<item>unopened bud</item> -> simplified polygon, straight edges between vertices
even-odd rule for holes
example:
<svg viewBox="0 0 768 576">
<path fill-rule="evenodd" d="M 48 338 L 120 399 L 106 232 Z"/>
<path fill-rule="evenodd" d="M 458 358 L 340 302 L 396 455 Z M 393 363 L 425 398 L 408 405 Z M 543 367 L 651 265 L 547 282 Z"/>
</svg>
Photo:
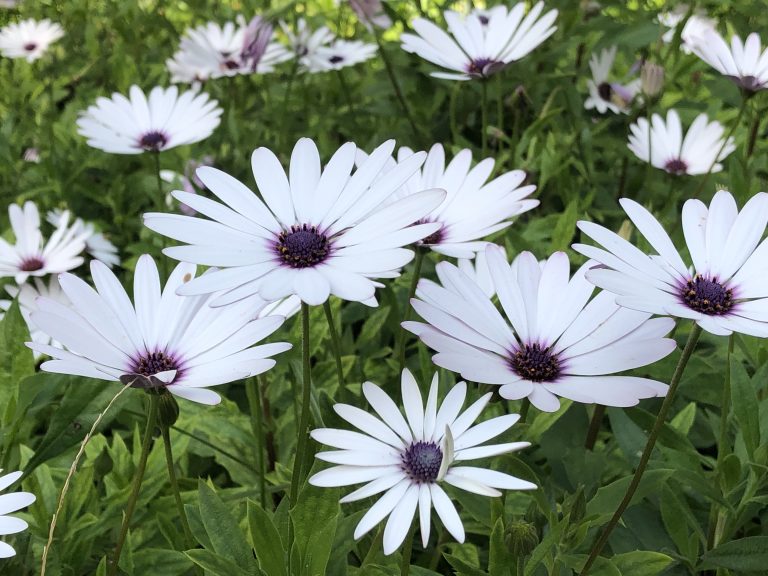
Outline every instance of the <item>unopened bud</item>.
<svg viewBox="0 0 768 576">
<path fill-rule="evenodd" d="M 641 70 L 641 87 L 643 94 L 649 97 L 656 97 L 661 93 L 664 85 L 664 69 L 662 66 L 647 61 L 643 63 Z"/>
<path fill-rule="evenodd" d="M 514 558 L 521 558 L 527 556 L 535 549 L 539 542 L 539 537 L 535 526 L 531 523 L 519 520 L 509 523 L 505 530 L 505 542 L 510 552 Z"/>
<path fill-rule="evenodd" d="M 625 240 L 630 240 L 633 229 L 633 224 L 628 220 L 624 220 L 619 228 L 618 235 Z"/>
<path fill-rule="evenodd" d="M 161 427 L 165 428 L 169 428 L 175 424 L 179 416 L 179 406 L 175 399 L 174 395 L 169 392 L 165 388 L 159 396 L 158 415 L 158 420 Z"/>
</svg>

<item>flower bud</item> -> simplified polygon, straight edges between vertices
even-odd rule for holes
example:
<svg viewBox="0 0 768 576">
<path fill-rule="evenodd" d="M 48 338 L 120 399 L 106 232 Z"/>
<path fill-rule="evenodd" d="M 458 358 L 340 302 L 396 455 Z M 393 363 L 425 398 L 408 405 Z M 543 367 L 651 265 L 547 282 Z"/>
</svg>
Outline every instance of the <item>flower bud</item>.
<svg viewBox="0 0 768 576">
<path fill-rule="evenodd" d="M 159 425 L 163 428 L 170 428 L 177 420 L 179 416 L 179 406 L 175 399 L 174 395 L 169 392 L 165 388 L 159 396 L 158 413 L 158 419 Z"/>
<path fill-rule="evenodd" d="M 520 520 L 512 522 L 506 526 L 505 533 L 505 542 L 510 552 L 514 558 L 519 558 L 527 556 L 535 549 L 539 542 L 539 537 L 535 526 L 531 523 Z"/>
<path fill-rule="evenodd" d="M 657 97 L 662 91 L 664 83 L 664 68 L 661 66 L 647 61 L 643 63 L 641 70 L 641 87 L 643 94 L 649 97 Z"/>
</svg>

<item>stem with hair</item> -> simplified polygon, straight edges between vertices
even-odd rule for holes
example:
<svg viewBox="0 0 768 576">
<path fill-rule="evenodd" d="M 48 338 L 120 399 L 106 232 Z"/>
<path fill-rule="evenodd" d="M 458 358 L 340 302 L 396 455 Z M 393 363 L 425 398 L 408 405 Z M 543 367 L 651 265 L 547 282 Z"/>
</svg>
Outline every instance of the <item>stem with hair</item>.
<svg viewBox="0 0 768 576">
<path fill-rule="evenodd" d="M 310 410 L 310 394 L 311 378 L 310 374 L 309 307 L 306 303 L 302 302 L 301 307 L 303 372 L 302 377 L 302 399 L 301 414 L 297 429 L 297 448 L 295 456 L 290 489 L 290 502 L 292 506 L 296 504 L 299 490 L 303 477 L 302 463 L 304 462 L 308 439 L 309 418 Z"/>
<path fill-rule="evenodd" d="M 252 431 L 256 439 L 256 458 L 259 475 L 259 494 L 261 507 L 266 510 L 266 482 L 265 477 L 266 471 L 264 453 L 264 433 L 263 414 L 261 402 L 261 381 L 259 376 L 246 380 L 246 392 L 249 408 Z"/>
<path fill-rule="evenodd" d="M 410 564 L 412 553 L 416 523 L 412 519 L 410 527 L 402 548 L 401 566 L 400 571 L 400 576 L 408 576 L 410 572 Z"/>
<path fill-rule="evenodd" d="M 522 399 L 520 410 L 520 417 L 518 422 L 521 424 L 525 423 L 528 415 L 531 404 L 529 399 L 527 397 Z"/>
<path fill-rule="evenodd" d="M 415 250 L 414 268 L 403 318 L 403 322 L 409 321 L 411 306 L 409 301 L 414 297 L 420 276 L 424 255 L 424 249 L 416 245 Z M 397 346 L 397 357 L 399 362 L 400 372 L 405 368 L 405 352 L 407 337 L 407 332 L 401 326 L 400 335 L 400 339 Z"/>
<path fill-rule="evenodd" d="M 587 560 L 580 574 L 586 576 L 607 542 L 610 535 L 617 525 L 626 509 L 630 504 L 645 471 L 659 435 L 665 422 L 667 413 L 671 407 L 677 389 L 686 366 L 692 355 L 702 331 L 698 324 L 693 323 L 688 339 L 679 359 L 671 380 L 670 385 L 650 433 L 639 463 L 625 494 L 620 504 L 593 547 Z"/>
<path fill-rule="evenodd" d="M 606 406 L 596 403 L 590 423 L 585 442 L 585 448 L 590 451 L 593 450 L 602 422 L 606 410 Z"/>
<path fill-rule="evenodd" d="M 329 328 L 336 366 L 339 391 L 339 397 L 342 402 L 345 402 L 348 394 L 344 384 L 344 380 L 343 367 L 341 357 L 341 343 L 339 335 L 336 328 L 330 303 L 327 299 L 323 306 Z"/>
<path fill-rule="evenodd" d="M 169 478 L 183 531 L 188 549 L 195 547 L 195 541 L 191 531 L 186 513 L 184 507 L 175 471 L 169 427 L 161 425 L 161 431 L 164 444 L 165 454 Z"/>
<path fill-rule="evenodd" d="M 131 492 L 125 509 L 124 518 L 113 556 L 112 562 L 108 570 L 109 576 L 117 576 L 119 561 L 122 550 L 138 500 L 139 494 L 149 455 L 152 442 L 152 436 L 156 424 L 158 413 L 159 396 L 155 394 L 149 394 L 149 403 L 147 411 L 147 420 L 139 462 L 134 477 Z"/>
<path fill-rule="evenodd" d="M 488 118 L 488 109 L 487 80 L 482 78 L 481 82 L 482 98 L 481 97 L 482 136 L 481 140 L 482 146 L 482 155 L 484 159 L 486 157 L 488 144 L 487 138 Z"/>
</svg>

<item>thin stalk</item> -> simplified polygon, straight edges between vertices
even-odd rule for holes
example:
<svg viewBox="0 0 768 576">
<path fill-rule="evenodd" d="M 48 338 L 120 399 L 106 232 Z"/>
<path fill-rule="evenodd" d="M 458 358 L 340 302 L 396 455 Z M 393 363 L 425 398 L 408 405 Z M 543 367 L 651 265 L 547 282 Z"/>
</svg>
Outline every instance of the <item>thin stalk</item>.
<svg viewBox="0 0 768 576">
<path fill-rule="evenodd" d="M 175 471 L 170 434 L 168 426 L 161 426 L 161 431 L 163 439 L 165 455 L 170 482 L 185 537 L 187 547 L 190 549 L 195 547 L 195 541 L 191 531 L 186 513 L 184 507 Z"/>
<path fill-rule="evenodd" d="M 518 422 L 521 424 L 526 421 L 531 404 L 529 399 L 527 397 L 522 400 L 520 411 L 520 418 Z"/>
<path fill-rule="evenodd" d="M 424 249 L 417 246 L 415 252 L 414 268 L 403 318 L 403 322 L 409 321 L 411 307 L 410 302 L 415 295 L 417 286 L 420 276 L 424 255 Z M 397 356 L 399 360 L 400 373 L 405 368 L 405 350 L 407 338 L 407 333 L 401 326 Z"/>
<path fill-rule="evenodd" d="M 109 576 L 116 576 L 118 572 L 118 566 L 121 553 L 130 525 L 131 520 L 137 504 L 141 485 L 146 468 L 148 458 L 152 442 L 152 435 L 156 424 L 158 412 L 159 396 L 150 393 L 146 425 L 139 462 L 134 477 L 133 484 L 125 510 L 125 515 L 113 556 L 113 560 L 108 572 Z"/>
<path fill-rule="evenodd" d="M 649 461 L 659 434 L 665 422 L 666 416 L 672 404 L 678 386 L 686 366 L 692 355 L 702 331 L 698 324 L 693 323 L 687 342 L 679 359 L 671 380 L 669 388 L 655 421 L 643 452 L 639 463 L 622 501 L 594 546 L 581 572 L 581 576 L 586 576 L 608 540 L 609 536 L 617 525 L 626 509 L 629 505 L 638 487 Z"/>
<path fill-rule="evenodd" d="M 368 551 L 361 564 L 361 569 L 373 561 L 378 553 L 382 551 L 383 537 L 383 524 L 380 524 L 374 536 Z"/>
<path fill-rule="evenodd" d="M 352 93 L 347 82 L 342 70 L 338 69 L 336 73 L 341 89 L 343 93 L 349 109 L 349 113 L 351 120 L 352 126 L 354 127 L 358 124 L 355 120 L 355 108 L 352 96 Z"/>
<path fill-rule="evenodd" d="M 396 97 L 412 129 L 414 136 L 418 142 L 422 142 L 422 135 L 414 119 L 409 106 L 403 94 L 395 73 L 391 62 L 381 39 L 381 34 L 379 30 L 376 26 L 372 25 L 374 31 L 374 35 L 378 48 L 379 53 L 384 63 L 387 74 Z"/>
<path fill-rule="evenodd" d="M 252 431 L 256 439 L 256 446 L 255 453 L 259 477 L 259 494 L 261 507 L 266 510 L 266 491 L 264 447 L 265 442 L 264 435 L 263 413 L 261 402 L 261 382 L 259 377 L 255 377 L 246 382 L 246 392 L 249 408 Z"/>
<path fill-rule="evenodd" d="M 585 448 L 591 451 L 593 450 L 605 413 L 606 407 L 598 403 L 595 407 L 590 423 L 585 442 Z"/>
<path fill-rule="evenodd" d="M 47 541 L 43 549 L 42 558 L 42 562 L 40 576 L 45 576 L 48 556 L 53 541 L 55 530 L 59 516 L 63 507 L 66 495 L 69 490 L 70 483 L 75 474 L 80 461 L 85 451 L 86 446 L 100 424 L 103 418 L 117 400 L 131 386 L 122 386 L 118 393 L 112 398 L 104 410 L 100 413 L 89 431 L 84 438 L 68 473 L 58 500 L 57 507 L 52 517 Z"/>
<path fill-rule="evenodd" d="M 341 343 L 339 335 L 336 328 L 329 300 L 326 300 L 323 306 L 329 328 L 336 365 L 337 375 L 339 390 L 339 397 L 343 403 L 348 395 L 344 383 L 343 367 L 341 357 Z"/>
<path fill-rule="evenodd" d="M 481 103 L 482 125 L 482 155 L 484 159 L 486 157 L 488 144 L 487 138 L 488 118 L 488 105 L 487 84 L 487 80 L 481 80 L 482 94 Z"/>
<path fill-rule="evenodd" d="M 722 144 L 707 171 L 703 176 L 700 184 L 693 195 L 693 198 L 697 198 L 708 181 L 713 169 L 729 140 L 739 125 L 747 105 L 747 99 L 742 97 L 742 103 L 739 109 L 738 114 L 729 131 L 723 139 Z"/>
<path fill-rule="evenodd" d="M 732 333 L 729 337 L 726 360 L 726 370 L 721 399 L 721 411 L 717 449 L 716 470 L 721 473 L 724 459 L 729 454 L 728 431 L 728 419 L 730 411 L 731 391 L 730 361 L 734 347 L 734 334 Z M 722 521 L 719 506 L 714 501 L 710 509 L 709 522 L 709 528 L 707 538 L 707 550 L 710 550 L 717 545 L 716 535 L 717 527 Z"/>
<path fill-rule="evenodd" d="M 755 106 L 755 112 L 751 128 L 748 142 L 746 152 L 746 158 L 750 159 L 754 151 L 759 130 L 761 118 Z"/>
<path fill-rule="evenodd" d="M 416 523 L 412 521 L 402 549 L 400 576 L 408 576 L 410 571 L 410 566 Z"/>
<path fill-rule="evenodd" d="M 456 116 L 456 108 L 458 93 L 461 84 L 457 82 L 451 89 L 449 105 L 449 121 L 452 139 L 455 143 L 459 141 L 459 131 Z"/>
<path fill-rule="evenodd" d="M 162 181 L 160 173 L 161 172 L 160 163 L 160 151 L 151 153 L 153 154 L 155 161 L 155 170 L 158 193 L 157 205 L 159 206 L 160 210 L 162 210 L 164 201 L 163 196 L 163 190 Z"/>
<path fill-rule="evenodd" d="M 302 301 L 301 308 L 302 331 L 303 381 L 302 403 L 300 420 L 297 432 L 297 448 L 294 460 L 290 491 L 290 502 L 292 506 L 296 504 L 299 488 L 303 479 L 302 463 L 305 459 L 305 454 L 307 446 L 310 408 L 310 388 L 311 382 L 310 371 L 309 306 Z"/>
</svg>

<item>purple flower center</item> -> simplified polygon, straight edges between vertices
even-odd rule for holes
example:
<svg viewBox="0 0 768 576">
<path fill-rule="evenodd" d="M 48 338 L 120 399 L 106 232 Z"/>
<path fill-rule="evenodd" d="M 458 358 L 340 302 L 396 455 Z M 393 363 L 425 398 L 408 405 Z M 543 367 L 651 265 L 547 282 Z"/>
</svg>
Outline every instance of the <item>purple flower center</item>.
<svg viewBox="0 0 768 576">
<path fill-rule="evenodd" d="M 36 257 L 29 257 L 22 260 L 19 267 L 20 271 L 31 272 L 36 271 L 42 269 L 44 266 L 44 262 L 40 258 Z"/>
<path fill-rule="evenodd" d="M 237 69 L 240 67 L 240 62 L 237 61 L 232 59 L 227 59 L 227 60 L 223 62 L 223 67 L 228 70 L 232 70 Z"/>
<path fill-rule="evenodd" d="M 488 25 L 489 21 L 489 20 L 488 16 L 484 15 L 478 15 L 478 18 L 481 24 L 484 26 Z"/>
<path fill-rule="evenodd" d="M 133 359 L 128 373 L 120 378 L 122 383 L 137 388 L 160 388 L 165 386 L 165 383 L 154 377 L 157 373 L 176 370 L 177 374 L 175 380 L 179 378 L 181 371 L 181 362 L 171 354 L 163 351 L 155 351 L 140 357 Z"/>
<path fill-rule="evenodd" d="M 33 51 L 37 48 L 37 44 L 33 42 L 29 42 L 31 43 L 28 43 L 23 46 L 24 50 L 29 52 Z"/>
<path fill-rule="evenodd" d="M 401 456 L 404 470 L 413 481 L 420 483 L 430 483 L 435 481 L 437 477 L 442 463 L 443 455 L 441 448 L 434 442 L 417 441 L 409 446 Z"/>
<path fill-rule="evenodd" d="M 729 312 L 733 306 L 733 295 L 732 290 L 727 288 L 715 278 L 707 278 L 698 274 L 688 281 L 682 290 L 681 296 L 684 302 L 689 308 L 707 315 L 723 315 Z"/>
<path fill-rule="evenodd" d="M 442 225 L 438 230 L 427 236 L 419 242 L 424 245 L 428 245 L 439 244 L 443 240 L 445 235 Z M 417 223 L 421 224 L 429 222 L 425 220 Z"/>
<path fill-rule="evenodd" d="M 664 167 L 667 172 L 674 175 L 683 175 L 687 173 L 688 167 L 686 163 L 682 159 L 678 158 L 675 158 L 668 160 Z"/>
<path fill-rule="evenodd" d="M 755 92 L 766 88 L 765 83 L 755 76 L 750 75 L 748 76 L 727 76 L 742 89 L 749 92 Z"/>
<path fill-rule="evenodd" d="M 484 76 L 489 75 L 496 71 L 497 68 L 504 64 L 489 58 L 484 57 L 473 59 L 467 66 L 467 73 L 476 76 Z"/>
<path fill-rule="evenodd" d="M 144 134 L 139 141 L 139 146 L 147 151 L 159 151 L 164 148 L 168 141 L 167 135 L 159 131 L 151 131 Z"/>
<path fill-rule="evenodd" d="M 339 55 L 334 55 L 329 58 L 329 62 L 333 64 L 336 64 L 341 62 L 344 61 L 344 57 L 343 57 Z"/>
<path fill-rule="evenodd" d="M 560 373 L 560 361 L 556 355 L 551 352 L 550 348 L 543 348 L 537 343 L 535 344 L 527 344 L 519 348 L 514 354 L 510 360 L 510 364 L 515 373 L 526 380 L 534 382 L 551 382 L 556 380 Z"/>
<path fill-rule="evenodd" d="M 613 92 L 613 90 L 610 84 L 606 82 L 603 82 L 598 85 L 597 90 L 599 95 L 602 100 L 607 101 L 611 101 L 611 97 Z"/>
<path fill-rule="evenodd" d="M 290 231 L 284 231 L 279 234 L 275 248 L 279 256 L 284 263 L 293 268 L 304 268 L 314 266 L 324 261 L 330 251 L 330 247 L 327 236 L 318 231 L 316 226 L 303 225 L 292 225 Z"/>
</svg>

